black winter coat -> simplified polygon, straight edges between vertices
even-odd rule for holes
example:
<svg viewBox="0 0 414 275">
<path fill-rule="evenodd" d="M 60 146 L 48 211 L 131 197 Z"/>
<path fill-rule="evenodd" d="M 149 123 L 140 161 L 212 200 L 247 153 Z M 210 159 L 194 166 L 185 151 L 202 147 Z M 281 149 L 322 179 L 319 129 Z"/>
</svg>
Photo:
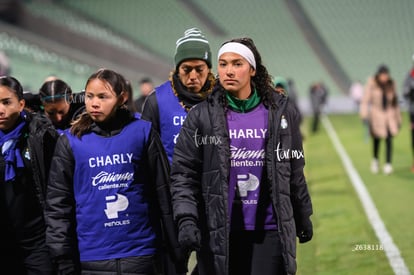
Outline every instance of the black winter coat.
<svg viewBox="0 0 414 275">
<path fill-rule="evenodd" d="M 191 109 L 181 129 L 174 153 L 172 167 L 172 179 L 171 186 L 173 205 L 173 213 L 176 220 L 188 217 L 195 218 L 201 231 L 202 248 L 197 253 L 197 263 L 199 275 L 224 275 L 229 274 L 229 242 L 230 224 L 228 214 L 228 189 L 230 162 L 229 136 L 226 119 L 226 108 L 223 99 L 223 91 L 217 90 L 205 101 Z M 283 246 L 283 257 L 287 274 L 294 274 L 296 270 L 296 227 L 306 222 L 312 213 L 312 205 L 303 170 L 305 162 L 303 155 L 302 140 L 299 127 L 300 115 L 292 103 L 285 97 L 272 91 L 271 96 L 274 103 L 269 107 L 268 128 L 269 138 L 266 142 L 265 168 L 268 186 L 271 193 L 271 198 L 277 217 L 278 228 Z M 294 152 L 291 158 L 286 159 L 278 158 L 276 152 L 277 147 L 285 152 Z"/>
<path fill-rule="evenodd" d="M 18 171 L 14 182 L 4 182 L 5 166 L 5 160 L 0 153 L 0 213 L 2 218 L 0 224 L 2 231 L 1 241 L 2 247 L 8 252 L 2 258 L 2 268 L 9 270 L 10 274 L 22 274 L 28 270 L 22 271 L 30 264 L 36 265 L 39 271 L 47 275 L 52 268 L 52 264 L 47 262 L 51 257 L 45 253 L 45 259 L 36 258 L 32 256 L 34 251 L 46 251 L 45 238 L 46 225 L 44 216 L 45 200 L 46 193 L 48 172 L 58 134 L 51 122 L 45 116 L 36 114 L 26 113 L 25 119 L 26 125 L 16 145 L 20 150 L 25 167 Z"/>
<path fill-rule="evenodd" d="M 56 143 L 59 135 L 54 126 L 44 114 L 28 113 L 27 115 L 27 119 L 29 123 L 28 127 L 27 144 L 30 155 L 30 160 L 32 167 L 34 183 L 41 206 L 45 209 L 45 203 L 47 184 L 51 161 L 52 159 Z"/>
<path fill-rule="evenodd" d="M 45 206 L 45 199 L 47 186 L 48 174 L 57 139 L 58 139 L 58 133 L 50 121 L 45 115 L 41 114 L 26 112 L 26 127 L 17 145 L 19 147 L 24 159 L 28 162 L 20 178 L 18 177 L 17 181 L 24 181 L 22 185 L 30 185 L 34 188 L 35 194 L 43 210 Z"/>
</svg>

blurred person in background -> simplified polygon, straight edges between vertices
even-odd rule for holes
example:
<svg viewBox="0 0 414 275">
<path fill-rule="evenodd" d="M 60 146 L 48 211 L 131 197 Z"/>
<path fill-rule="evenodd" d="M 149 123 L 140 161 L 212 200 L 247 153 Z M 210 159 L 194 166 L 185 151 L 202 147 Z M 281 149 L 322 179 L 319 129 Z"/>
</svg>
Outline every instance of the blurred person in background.
<svg viewBox="0 0 414 275">
<path fill-rule="evenodd" d="M 295 82 L 292 78 L 287 78 L 287 83 L 289 94 L 290 100 L 292 100 L 298 108 L 299 106 L 299 97 Z M 299 111 L 299 108 L 298 109 Z"/>
<path fill-rule="evenodd" d="M 30 112 L 40 112 L 42 111 L 42 107 L 40 99 L 38 93 L 33 93 L 29 91 L 24 91 L 23 93 L 23 97 L 25 100 L 25 109 L 29 111 Z"/>
<path fill-rule="evenodd" d="M 18 80 L 10 76 L 2 76 L 0 80 L 0 144 L 1 148 L 0 161 L 0 226 L 2 230 L 0 237 L 1 248 L 4 252 L 0 259 L 1 270 L 6 274 L 27 275 L 50 275 L 55 274 L 46 242 L 46 224 L 44 216 L 48 173 L 58 134 L 50 121 L 43 115 L 30 112 L 26 112 L 22 86 Z"/>
<path fill-rule="evenodd" d="M 10 75 L 11 71 L 9 58 L 7 56 L 4 52 L 0 50 L 0 76 Z"/>
<path fill-rule="evenodd" d="M 127 79 L 125 79 L 125 88 L 128 98 L 125 104 L 128 109 L 129 110 L 134 113 L 140 114 L 137 111 L 135 103 L 133 99 L 133 87 L 131 81 Z"/>
<path fill-rule="evenodd" d="M 45 81 L 39 90 L 39 95 L 43 111 L 47 117 L 51 120 L 56 129 L 60 132 L 70 127 L 72 122 L 78 115 L 84 111 L 84 92 L 80 93 L 75 96 L 72 92 L 71 87 L 67 83 L 59 79 L 55 78 L 49 81 Z"/>
<path fill-rule="evenodd" d="M 276 90 L 281 89 L 282 93 L 284 93 L 289 99 L 293 104 L 297 110 L 299 115 L 300 115 L 300 123 L 302 123 L 302 115 L 298 104 L 297 93 L 294 83 L 292 79 L 287 79 L 283 77 L 279 76 L 276 76 L 273 81 Z"/>
<path fill-rule="evenodd" d="M 215 83 L 215 78 L 211 70 L 212 66 L 211 51 L 209 43 L 204 34 L 197 28 L 186 29 L 183 36 L 176 41 L 176 48 L 174 57 L 175 69 L 171 72 L 168 80 L 159 86 L 156 87 L 154 92 L 150 94 L 145 102 L 142 115 L 144 119 L 151 121 L 153 126 L 160 134 L 163 145 L 167 153 L 168 158 L 171 164 L 175 144 L 182 125 L 190 109 L 197 104 L 205 100 L 212 91 Z M 169 271 L 171 275 L 175 273 L 172 266 Z M 177 274 L 184 274 L 183 270 L 177 270 Z M 167 264 L 171 263 L 167 258 Z"/>
<path fill-rule="evenodd" d="M 43 83 L 47 82 L 59 79 L 55 74 L 51 74 L 49 75 L 45 78 L 43 82 L 45 82 Z"/>
<path fill-rule="evenodd" d="M 139 87 L 140 95 L 134 102 L 134 107 L 136 112 L 141 113 L 142 113 L 143 103 L 144 105 L 145 100 L 150 93 L 154 90 L 154 84 L 151 78 L 147 77 L 143 77 L 139 82 Z"/>
<path fill-rule="evenodd" d="M 408 112 L 410 125 L 411 133 L 411 149 L 413 158 L 413 162 L 411 168 L 411 170 L 414 174 L 414 54 L 412 57 L 413 65 L 412 67 L 405 78 L 403 85 L 403 89 L 402 94 L 408 105 Z"/>
<path fill-rule="evenodd" d="M 283 94 L 283 95 L 287 97 L 288 96 L 289 88 L 287 82 L 285 78 L 280 76 L 275 76 L 273 80 L 274 87 L 277 93 Z"/>
<path fill-rule="evenodd" d="M 355 104 L 357 112 L 359 112 L 360 103 L 362 99 L 364 92 L 364 85 L 358 80 L 357 80 L 351 84 L 349 91 L 349 95 Z"/>
<path fill-rule="evenodd" d="M 161 270 L 158 259 L 161 244 L 168 247 L 168 252 L 175 255 L 174 259 L 182 257 L 176 234 L 161 235 L 161 227 L 167 232 L 175 232 L 175 225 L 173 220 L 169 187 L 169 164 L 158 134 L 151 126 L 150 122 L 138 118 L 126 108 L 125 103 L 128 98 L 125 89 L 125 78 L 117 72 L 107 69 L 99 69 L 88 78 L 85 87 L 85 101 L 86 111 L 59 137 L 51 164 L 46 211 L 48 224 L 47 231 L 47 243 L 61 274 L 74 274 L 81 269 L 82 274 L 119 274 L 142 275 L 168 274 Z"/>
<path fill-rule="evenodd" d="M 328 94 L 328 90 L 326 86 L 325 86 L 323 82 L 317 82 L 313 84 L 312 84 L 309 90 L 311 106 L 313 115 L 313 118 L 311 126 L 311 133 L 315 133 L 319 130 L 320 118 L 322 112 L 327 103 Z"/>
<path fill-rule="evenodd" d="M 313 227 L 310 217 L 313 211 L 310 197 L 303 169 L 305 164 L 301 134 L 299 128 L 299 115 L 295 107 L 284 94 L 276 93 L 270 76 L 252 39 L 248 38 L 236 38 L 223 43 L 218 52 L 218 83 L 209 97 L 191 109 L 181 129 L 174 151 L 171 173 L 171 185 L 173 212 L 179 228 L 178 238 L 181 245 L 191 251 L 196 251 L 197 259 L 197 270 L 200 275 L 224 275 L 229 274 L 252 275 L 296 274 L 296 236 L 300 243 L 311 241 L 313 234 Z M 296 156 L 288 156 L 291 151 L 297 152 Z"/>
<path fill-rule="evenodd" d="M 371 172 L 375 174 L 379 172 L 379 151 L 381 140 L 385 140 L 385 144 L 386 154 L 385 163 L 383 167 L 383 174 L 391 174 L 393 170 L 392 163 L 392 156 L 393 150 L 392 143 L 393 137 L 397 135 L 400 129 L 402 121 L 398 97 L 394 80 L 391 78 L 389 68 L 385 65 L 380 65 L 377 70 L 374 76 L 370 77 L 365 84 L 364 93 L 361 103 L 359 113 L 362 120 L 368 122 L 373 145 L 373 158 L 371 162 Z"/>
</svg>

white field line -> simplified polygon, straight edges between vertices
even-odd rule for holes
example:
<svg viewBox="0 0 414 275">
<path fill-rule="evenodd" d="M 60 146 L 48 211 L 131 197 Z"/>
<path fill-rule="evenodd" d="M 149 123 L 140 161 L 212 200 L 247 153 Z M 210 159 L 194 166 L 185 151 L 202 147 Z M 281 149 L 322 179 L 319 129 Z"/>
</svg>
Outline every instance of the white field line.
<svg viewBox="0 0 414 275">
<path fill-rule="evenodd" d="M 393 270 L 396 275 L 407 275 L 411 274 L 406 265 L 402 257 L 398 248 L 393 241 L 391 236 L 387 230 L 370 195 L 365 185 L 340 141 L 332 125 L 327 116 L 323 115 L 322 118 L 322 123 L 326 130 L 345 168 L 353 186 L 357 193 L 370 223 L 383 247 L 390 264 Z"/>
</svg>

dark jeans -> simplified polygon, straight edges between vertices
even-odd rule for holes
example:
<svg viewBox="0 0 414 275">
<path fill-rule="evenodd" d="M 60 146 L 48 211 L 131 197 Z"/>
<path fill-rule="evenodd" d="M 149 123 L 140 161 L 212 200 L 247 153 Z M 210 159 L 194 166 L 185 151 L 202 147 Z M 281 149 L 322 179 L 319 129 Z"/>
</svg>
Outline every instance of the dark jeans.
<svg viewBox="0 0 414 275">
<path fill-rule="evenodd" d="M 318 132 L 319 128 L 320 120 L 320 112 L 314 112 L 313 117 L 312 123 L 311 125 L 311 129 L 312 133 L 314 133 Z"/>
<path fill-rule="evenodd" d="M 282 246 L 278 231 L 238 231 L 230 233 L 230 246 L 229 275 L 275 275 L 286 274 L 282 255 Z"/>
<path fill-rule="evenodd" d="M 386 148 L 386 163 L 390 163 L 391 165 L 392 157 L 392 137 L 390 133 L 389 132 L 385 140 Z M 373 140 L 373 154 L 375 159 L 378 159 L 379 155 L 379 151 L 380 143 L 381 139 L 379 138 L 374 137 Z"/>
</svg>

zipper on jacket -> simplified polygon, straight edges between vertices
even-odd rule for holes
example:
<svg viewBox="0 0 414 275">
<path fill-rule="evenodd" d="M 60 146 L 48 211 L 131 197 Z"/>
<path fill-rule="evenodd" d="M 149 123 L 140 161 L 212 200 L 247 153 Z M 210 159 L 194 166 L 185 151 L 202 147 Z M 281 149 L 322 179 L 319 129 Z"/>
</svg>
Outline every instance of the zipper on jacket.
<svg viewBox="0 0 414 275">
<path fill-rule="evenodd" d="M 273 175 L 273 172 L 276 172 L 276 165 L 275 158 L 272 153 L 271 159 L 271 163 L 272 167 L 275 167 L 272 172 L 272 176 L 275 177 L 275 191 L 272 187 L 272 192 L 274 192 L 276 200 L 275 210 L 274 208 L 277 224 L 277 230 L 281 238 L 280 237 L 282 248 L 282 256 L 284 260 L 284 266 L 287 271 L 288 269 L 288 263 L 287 256 L 285 256 L 287 253 L 285 244 L 282 240 L 281 234 L 283 234 L 283 230 L 281 224 L 281 219 L 279 213 L 280 208 L 279 185 L 279 179 Z M 273 131 L 270 131 L 272 136 L 268 136 L 271 142 L 272 152 L 275 152 L 276 148 L 275 148 L 277 141 L 278 135 L 277 135 L 281 120 L 276 119 L 282 115 L 286 108 L 286 100 L 279 110 L 281 110 L 280 112 L 276 111 L 275 113 L 269 111 L 270 117 L 273 117 L 273 122 L 272 124 L 269 118 L 269 122 L 270 126 Z"/>
<path fill-rule="evenodd" d="M 119 259 L 115 259 L 115 262 L 116 274 L 120 275 L 122 274 L 121 265 L 121 260 Z"/>
<path fill-rule="evenodd" d="M 277 165 L 273 154 L 276 150 L 275 146 L 278 146 L 274 143 L 277 143 L 279 124 L 280 126 L 280 121 L 277 117 L 281 116 L 284 111 L 286 107 L 286 102 L 284 102 L 284 103 L 278 111 L 274 112 L 273 113 L 271 108 L 270 111 L 270 118 L 272 118 L 273 122 L 269 120 L 269 124 L 271 128 L 271 136 L 269 136 L 272 148 L 271 165 L 271 167 L 275 167 L 274 171 L 272 170 L 272 177 L 276 178 L 275 179 L 275 187 L 274 185 L 275 190 L 274 191 L 272 187 L 272 192 L 274 192 L 276 200 L 275 210 L 276 216 L 277 226 L 277 230 L 280 234 L 281 233 L 283 232 L 281 224 L 281 221 L 279 213 L 280 208 L 279 185 L 279 179 L 273 175 L 274 172 L 276 172 L 276 167 Z"/>
</svg>

